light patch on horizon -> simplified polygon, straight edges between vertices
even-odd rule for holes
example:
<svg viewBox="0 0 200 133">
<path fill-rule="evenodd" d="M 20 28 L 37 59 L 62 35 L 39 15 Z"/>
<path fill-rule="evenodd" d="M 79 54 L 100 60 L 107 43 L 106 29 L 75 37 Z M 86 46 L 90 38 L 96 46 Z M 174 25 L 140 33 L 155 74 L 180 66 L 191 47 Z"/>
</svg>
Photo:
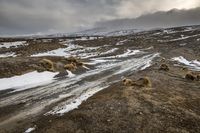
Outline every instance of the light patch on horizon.
<svg viewBox="0 0 200 133">
<path fill-rule="evenodd" d="M 198 0 L 162 0 L 144 0 L 140 2 L 137 2 L 137 0 L 123 0 L 125 1 L 121 1 L 121 3 L 117 12 L 118 16 L 121 18 L 131 18 L 138 17 L 144 14 L 153 13 L 157 11 L 168 11 L 172 9 L 188 9 L 195 8 L 200 6 L 200 1 Z"/>
</svg>

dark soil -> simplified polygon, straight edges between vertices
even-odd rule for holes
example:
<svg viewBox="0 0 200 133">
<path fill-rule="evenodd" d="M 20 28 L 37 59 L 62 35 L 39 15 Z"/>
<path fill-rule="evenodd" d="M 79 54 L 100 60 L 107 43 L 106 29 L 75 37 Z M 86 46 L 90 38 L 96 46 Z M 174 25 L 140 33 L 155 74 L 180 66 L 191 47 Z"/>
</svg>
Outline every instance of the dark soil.
<svg viewBox="0 0 200 133">
<path fill-rule="evenodd" d="M 14 53 L 18 56 L 26 57 L 24 56 L 29 56 L 35 54 L 49 51 L 54 50 L 59 48 L 63 48 L 66 47 L 66 46 L 62 44 L 57 40 L 53 40 L 49 42 L 43 42 L 43 40 L 41 39 L 37 40 L 29 40 L 27 41 L 28 45 L 22 45 L 17 47 L 5 48 L 0 48 L 0 54 L 3 54 L 9 52 L 16 52 Z"/>
</svg>

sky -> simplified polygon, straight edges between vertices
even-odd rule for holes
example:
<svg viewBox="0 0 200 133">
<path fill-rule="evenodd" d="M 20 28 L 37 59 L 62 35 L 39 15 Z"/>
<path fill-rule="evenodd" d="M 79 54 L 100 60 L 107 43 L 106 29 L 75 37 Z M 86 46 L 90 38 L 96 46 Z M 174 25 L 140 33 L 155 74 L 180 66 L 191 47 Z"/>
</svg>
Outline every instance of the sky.
<svg viewBox="0 0 200 133">
<path fill-rule="evenodd" d="M 189 9 L 193 8 L 200 7 L 200 0 L 0 0 L 0 35 L 13 35 L 38 34 L 57 33 L 64 32 L 68 33 L 91 28 L 96 22 L 118 19 L 127 18 L 135 18 L 145 14 L 149 14 L 153 13 L 157 11 L 167 11 L 175 8 L 178 9 Z"/>
</svg>

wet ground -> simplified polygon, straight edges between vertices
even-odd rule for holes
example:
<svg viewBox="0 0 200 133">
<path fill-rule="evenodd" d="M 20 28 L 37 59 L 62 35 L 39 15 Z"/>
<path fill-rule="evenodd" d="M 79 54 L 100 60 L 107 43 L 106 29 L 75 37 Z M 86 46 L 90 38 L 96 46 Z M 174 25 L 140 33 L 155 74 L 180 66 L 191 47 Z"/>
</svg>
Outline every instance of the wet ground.
<svg viewBox="0 0 200 133">
<path fill-rule="evenodd" d="M 0 59 L 0 63 L 4 65 L 1 69 L 1 77 L 6 77 L 10 77 L 16 74 L 10 70 L 22 73 L 26 73 L 24 70 L 33 71 L 38 69 L 30 66 L 36 65 L 43 58 L 48 58 L 55 62 L 57 61 L 66 63 L 66 59 L 71 56 L 79 56 L 86 66 L 80 68 L 72 73 L 76 75 L 72 77 L 62 77 L 56 78 L 50 83 L 34 87 L 8 88 L 0 91 L 0 132 L 23 132 L 32 127 L 33 132 L 48 132 L 52 133 L 57 132 L 118 132 L 184 132 L 200 132 L 200 114 L 199 110 L 200 104 L 200 83 L 197 79 L 193 81 L 185 79 L 185 75 L 190 71 L 198 75 L 200 70 L 200 29 L 197 25 L 193 27 L 182 27 L 170 29 L 157 30 L 138 33 L 132 35 L 115 37 L 107 37 L 89 40 L 85 39 L 71 40 L 60 40 L 61 47 L 47 49 L 49 48 L 46 44 L 47 51 L 40 50 L 23 56 L 19 54 L 14 50 L 12 51 L 18 57 L 5 57 Z M 121 81 L 125 76 L 135 80 L 145 76 L 149 77 L 152 83 L 152 87 L 123 86 Z M 169 71 L 165 71 L 159 70 L 160 65 L 164 63 L 169 66 Z M 181 58 L 183 62 L 172 60 L 172 58 L 182 56 L 185 60 Z M 18 67 L 12 68 L 12 63 L 17 65 L 28 66 L 23 70 L 23 67 Z M 188 71 L 182 68 L 188 68 Z M 10 73 L 9 76 L 4 73 Z M 36 46 L 38 47 L 42 45 L 42 44 Z"/>
</svg>

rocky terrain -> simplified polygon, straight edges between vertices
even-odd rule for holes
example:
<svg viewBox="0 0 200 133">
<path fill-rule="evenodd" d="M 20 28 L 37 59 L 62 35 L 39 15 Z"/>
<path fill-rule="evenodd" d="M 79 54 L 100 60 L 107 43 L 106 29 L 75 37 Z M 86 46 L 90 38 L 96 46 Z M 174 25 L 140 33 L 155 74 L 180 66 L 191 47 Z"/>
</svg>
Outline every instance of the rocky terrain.
<svg viewBox="0 0 200 133">
<path fill-rule="evenodd" d="M 200 47 L 200 26 L 188 26 L 165 29 L 161 29 L 149 31 L 145 31 L 127 35 L 96 37 L 85 37 L 74 39 L 64 38 L 16 40 L 6 38 L 1 40 L 0 44 L 0 132 L 5 133 L 37 132 L 46 133 L 101 133 L 99 132 L 130 133 L 134 132 L 141 133 L 195 133 L 200 132 Z"/>
</svg>

